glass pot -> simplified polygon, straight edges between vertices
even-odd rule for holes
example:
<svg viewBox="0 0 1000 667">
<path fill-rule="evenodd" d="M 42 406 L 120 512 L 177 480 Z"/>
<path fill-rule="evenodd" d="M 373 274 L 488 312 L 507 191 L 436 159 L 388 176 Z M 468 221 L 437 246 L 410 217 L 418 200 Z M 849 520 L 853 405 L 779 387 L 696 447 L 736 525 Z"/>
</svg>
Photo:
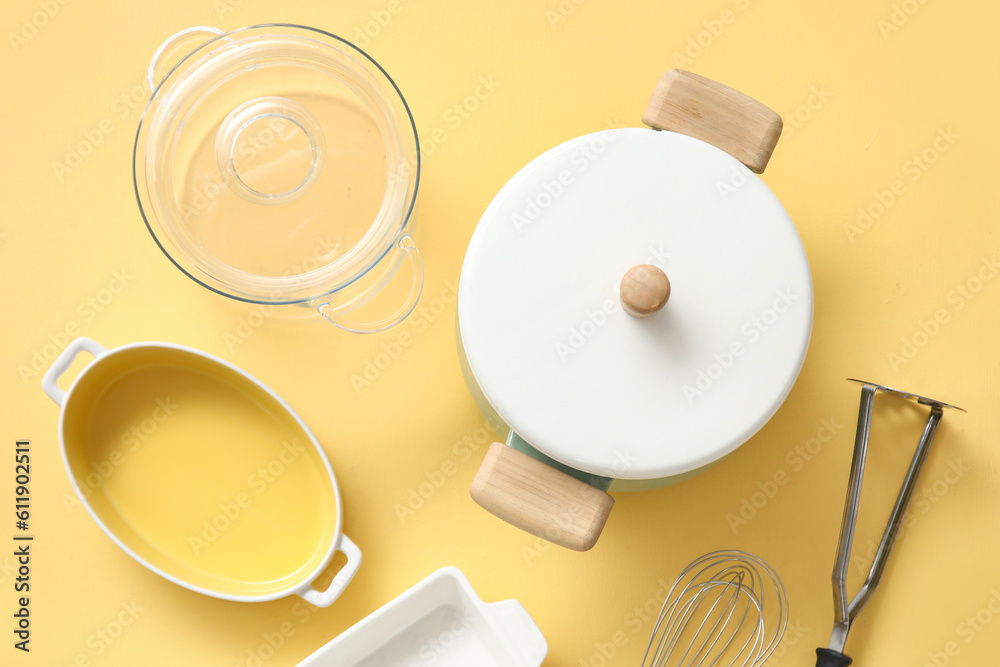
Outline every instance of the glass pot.
<svg viewBox="0 0 1000 667">
<path fill-rule="evenodd" d="M 134 181 L 136 196 L 147 227 L 166 256 L 189 277 L 210 290 L 243 302 L 307 306 L 343 330 L 361 333 L 379 332 L 400 323 L 414 308 L 423 288 L 423 262 L 407 228 L 413 215 L 420 170 L 419 148 L 414 120 L 398 87 L 376 61 L 343 39 L 315 28 L 269 23 L 225 32 L 212 28 L 194 27 L 171 36 L 154 54 L 147 76 L 152 96 L 140 120 L 134 150 Z M 404 302 L 384 317 L 358 318 L 356 310 L 373 299 L 409 260 L 412 283 Z"/>
</svg>

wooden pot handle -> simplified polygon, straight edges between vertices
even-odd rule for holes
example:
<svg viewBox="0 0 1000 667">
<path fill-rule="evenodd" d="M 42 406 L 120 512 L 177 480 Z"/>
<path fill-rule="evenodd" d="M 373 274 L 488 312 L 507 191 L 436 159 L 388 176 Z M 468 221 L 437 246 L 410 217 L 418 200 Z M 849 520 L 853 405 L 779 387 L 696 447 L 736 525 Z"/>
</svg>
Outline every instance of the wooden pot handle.
<svg viewBox="0 0 1000 667">
<path fill-rule="evenodd" d="M 478 504 L 502 520 L 529 533 L 563 547 L 584 552 L 594 546 L 602 531 L 614 502 L 611 496 L 600 490 L 502 443 L 496 442 L 491 445 L 471 487 L 471 495 Z"/>
<path fill-rule="evenodd" d="M 764 171 L 782 131 L 782 121 L 779 115 L 765 105 L 742 93 L 705 77 L 678 69 L 667 71 L 659 80 L 642 119 L 644 123 L 656 129 L 673 131 L 705 141 L 725 151 L 758 174 Z"/>
</svg>

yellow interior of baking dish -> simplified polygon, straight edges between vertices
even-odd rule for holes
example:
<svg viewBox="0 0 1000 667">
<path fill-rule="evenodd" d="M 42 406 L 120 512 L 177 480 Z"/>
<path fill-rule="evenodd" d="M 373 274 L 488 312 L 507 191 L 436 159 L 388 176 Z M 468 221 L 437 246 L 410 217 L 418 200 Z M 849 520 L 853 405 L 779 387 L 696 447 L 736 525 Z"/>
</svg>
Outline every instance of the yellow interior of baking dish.
<svg viewBox="0 0 1000 667">
<path fill-rule="evenodd" d="M 101 358 L 82 374 L 65 406 L 63 436 L 68 466 L 82 494 L 104 526 L 135 554 L 166 575 L 223 596 L 268 596 L 305 584 L 324 562 L 338 531 L 337 497 L 330 473 L 307 432 L 279 401 L 252 381 L 227 366 L 193 353 L 168 347 L 139 346 L 117 350 Z"/>
</svg>

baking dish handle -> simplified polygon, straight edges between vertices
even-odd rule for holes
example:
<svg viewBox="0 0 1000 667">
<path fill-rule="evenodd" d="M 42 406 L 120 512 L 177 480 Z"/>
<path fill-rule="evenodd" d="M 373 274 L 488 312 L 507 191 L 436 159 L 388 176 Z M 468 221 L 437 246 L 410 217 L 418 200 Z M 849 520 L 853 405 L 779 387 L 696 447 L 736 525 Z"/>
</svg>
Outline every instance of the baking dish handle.
<svg viewBox="0 0 1000 667">
<path fill-rule="evenodd" d="M 63 351 L 54 361 L 43 377 L 41 383 L 43 389 L 46 393 L 57 405 L 61 406 L 65 403 L 66 392 L 57 385 L 58 379 L 64 374 L 80 352 L 88 352 L 96 358 L 108 350 L 93 340 L 85 337 L 79 337 L 69 343 Z"/>
<path fill-rule="evenodd" d="M 541 667 L 548 650 L 548 645 L 542 633 L 523 605 L 515 600 L 507 600 L 487 605 L 488 610 L 504 633 L 507 645 L 520 653 L 525 667 Z"/>
<path fill-rule="evenodd" d="M 344 553 L 348 561 L 334 577 L 328 588 L 324 591 L 320 591 L 314 588 L 311 582 L 295 593 L 301 597 L 307 602 L 317 607 L 326 608 L 335 601 L 354 577 L 362 561 L 362 554 L 359 548 L 345 535 L 341 535 L 338 551 Z"/>
</svg>

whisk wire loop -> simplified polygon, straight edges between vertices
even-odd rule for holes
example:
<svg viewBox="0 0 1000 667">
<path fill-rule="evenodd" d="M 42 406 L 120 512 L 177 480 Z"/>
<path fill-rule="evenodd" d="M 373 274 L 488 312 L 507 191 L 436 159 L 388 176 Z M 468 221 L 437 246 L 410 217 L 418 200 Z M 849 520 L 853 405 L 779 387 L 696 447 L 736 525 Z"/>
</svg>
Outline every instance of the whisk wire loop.
<svg viewBox="0 0 1000 667">
<path fill-rule="evenodd" d="M 733 667 L 759 667 L 779 644 L 788 620 L 787 597 L 783 584 L 772 568 L 756 556 L 740 551 L 716 551 L 701 557 L 686 567 L 670 588 L 659 613 L 642 662 L 643 667 L 710 667 L 718 664 Z M 765 603 L 777 606 L 772 612 Z M 765 610 L 770 622 L 765 623 Z"/>
</svg>

